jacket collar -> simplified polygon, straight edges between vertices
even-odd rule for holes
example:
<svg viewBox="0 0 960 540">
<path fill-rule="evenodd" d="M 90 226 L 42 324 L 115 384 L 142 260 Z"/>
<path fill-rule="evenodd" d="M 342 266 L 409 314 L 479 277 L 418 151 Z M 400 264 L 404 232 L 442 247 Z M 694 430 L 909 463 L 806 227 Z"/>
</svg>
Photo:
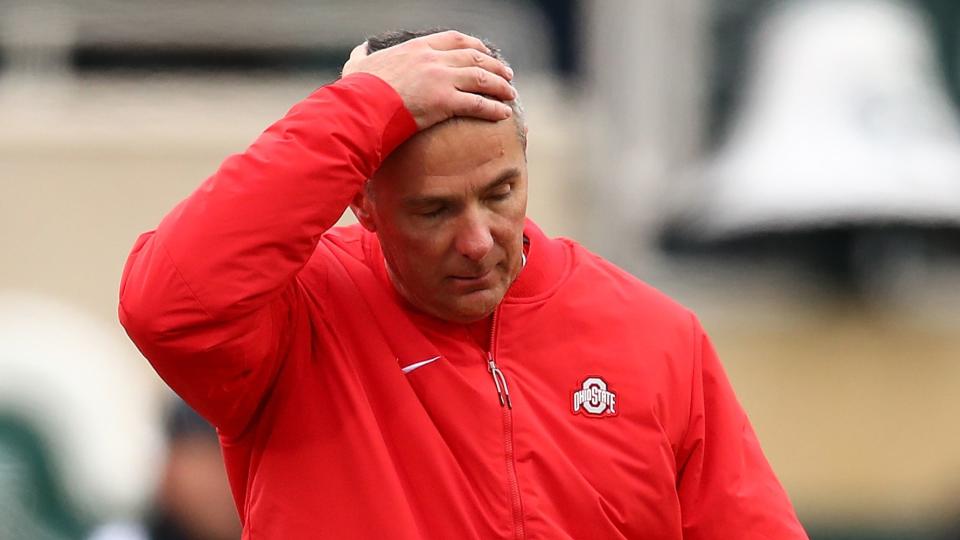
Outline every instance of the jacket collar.
<svg viewBox="0 0 960 540">
<path fill-rule="evenodd" d="M 568 246 L 562 241 L 549 238 L 543 232 L 533 221 L 528 218 L 524 230 L 524 237 L 528 241 L 527 256 L 527 262 L 520 274 L 509 289 L 504 299 L 504 303 L 526 303 L 546 298 L 558 288 L 569 272 L 570 266 L 570 257 Z"/>
</svg>

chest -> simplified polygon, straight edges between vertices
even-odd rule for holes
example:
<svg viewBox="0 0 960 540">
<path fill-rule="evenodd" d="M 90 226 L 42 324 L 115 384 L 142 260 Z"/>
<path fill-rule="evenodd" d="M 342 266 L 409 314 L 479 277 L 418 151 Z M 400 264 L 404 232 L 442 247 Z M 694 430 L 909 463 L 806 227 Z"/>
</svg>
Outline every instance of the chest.
<svg viewBox="0 0 960 540">
<path fill-rule="evenodd" d="M 468 335 L 417 328 L 428 344 L 419 357 L 407 358 L 390 368 L 402 374 L 395 383 L 403 388 L 425 426 L 442 444 L 443 459 L 451 459 L 451 467 L 461 472 L 464 489 L 474 492 L 479 502 L 499 509 L 500 518 L 529 537 L 667 538 L 680 528 L 676 484 L 675 442 L 680 440 L 686 420 L 683 386 L 690 378 L 672 370 L 674 353 L 641 331 L 631 330 L 615 318 L 562 316 L 563 306 L 505 306 L 501 309 L 490 344 L 482 344 Z"/>
<path fill-rule="evenodd" d="M 674 351 L 615 316 L 570 317 L 570 305 L 503 305 L 491 346 L 484 346 L 464 332 L 435 331 L 368 308 L 345 310 L 332 322 L 320 322 L 296 342 L 261 419 L 261 447 L 254 453 L 258 472 L 254 477 L 250 498 L 264 501 L 250 508 L 265 530 L 283 523 L 324 518 L 324 522 L 356 533 L 356 527 L 394 531 L 396 537 L 418 537 L 416 531 L 429 531 L 432 537 L 491 538 L 679 538 L 680 523 L 674 442 L 680 440 L 686 419 L 683 385 L 689 383 L 689 375 L 675 369 Z M 288 491 L 294 485 L 311 496 L 285 503 L 273 493 Z"/>
</svg>

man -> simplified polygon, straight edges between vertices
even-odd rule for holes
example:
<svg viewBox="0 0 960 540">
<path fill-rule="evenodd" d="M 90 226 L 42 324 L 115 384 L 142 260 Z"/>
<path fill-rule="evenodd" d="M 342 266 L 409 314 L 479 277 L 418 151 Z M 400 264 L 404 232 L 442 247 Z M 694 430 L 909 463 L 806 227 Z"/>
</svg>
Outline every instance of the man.
<svg viewBox="0 0 960 540">
<path fill-rule="evenodd" d="M 425 35 L 395 34 L 354 49 L 340 80 L 315 92 L 270 128 L 245 152 L 234 157 L 135 245 L 121 283 L 120 321 L 164 380 L 217 427 L 245 538 L 504 538 L 783 539 L 806 538 L 693 314 L 571 241 L 550 239 L 525 217 L 528 178 L 524 152 L 526 129 L 513 105 L 512 71 L 480 40 L 450 31 Z M 349 205 L 360 225 L 330 229 Z"/>
</svg>

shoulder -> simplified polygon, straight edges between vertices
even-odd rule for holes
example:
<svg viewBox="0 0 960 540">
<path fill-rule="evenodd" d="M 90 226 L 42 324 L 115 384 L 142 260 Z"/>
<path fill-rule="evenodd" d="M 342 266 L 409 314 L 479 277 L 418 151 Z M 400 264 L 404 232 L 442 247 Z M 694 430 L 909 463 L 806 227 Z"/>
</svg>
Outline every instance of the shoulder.
<svg viewBox="0 0 960 540">
<path fill-rule="evenodd" d="M 333 269 L 339 267 L 348 267 L 355 270 L 356 263 L 362 263 L 366 261 L 365 250 L 365 237 L 368 233 L 357 224 L 332 228 L 323 233 L 316 246 L 313 253 L 303 269 L 298 273 L 298 280 L 308 289 L 316 293 L 322 293 L 328 291 L 331 286 L 337 286 L 341 280 L 335 277 L 341 273 Z"/>
<path fill-rule="evenodd" d="M 345 255 L 349 255 L 358 258 L 363 258 L 364 254 L 364 240 L 366 236 L 370 234 L 358 224 L 334 227 L 324 233 L 318 246 L 318 250 L 335 248 L 341 251 Z"/>
<path fill-rule="evenodd" d="M 589 250 L 573 240 L 560 239 L 571 247 L 575 266 L 569 284 L 574 293 L 593 295 L 597 302 L 607 304 L 610 310 L 623 316 L 629 316 L 657 326 L 674 325 L 689 326 L 695 317 L 689 309 L 652 285 Z"/>
<path fill-rule="evenodd" d="M 570 246 L 574 269 L 557 294 L 553 312 L 564 334 L 585 345 L 583 355 L 588 366 L 606 358 L 603 368 L 605 374 L 618 381 L 621 389 L 633 393 L 635 397 L 665 393 L 673 412 L 675 437 L 679 437 L 688 416 L 691 389 L 697 361 L 699 325 L 693 312 L 655 287 L 572 241 L 562 240 Z"/>
<path fill-rule="evenodd" d="M 695 356 L 698 334 L 702 332 L 698 319 L 691 310 L 652 285 L 572 241 L 562 240 L 571 246 L 573 270 L 558 294 L 561 303 L 557 306 L 569 317 L 580 321 L 580 326 L 592 328 L 592 334 L 605 339 L 614 339 L 622 349 L 634 351 L 638 357 L 663 357 L 677 368 Z"/>
</svg>

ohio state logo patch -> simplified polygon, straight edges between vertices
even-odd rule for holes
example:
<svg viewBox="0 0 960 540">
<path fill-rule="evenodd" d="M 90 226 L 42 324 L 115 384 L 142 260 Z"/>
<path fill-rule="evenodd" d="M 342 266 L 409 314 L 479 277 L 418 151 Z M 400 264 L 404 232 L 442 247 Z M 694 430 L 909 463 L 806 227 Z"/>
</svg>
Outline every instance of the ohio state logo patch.
<svg viewBox="0 0 960 540">
<path fill-rule="evenodd" d="M 595 417 L 616 416 L 618 412 L 617 396 L 603 379 L 599 377 L 589 377 L 582 382 L 581 387 L 573 392 L 572 399 L 572 414 L 582 414 Z"/>
</svg>

